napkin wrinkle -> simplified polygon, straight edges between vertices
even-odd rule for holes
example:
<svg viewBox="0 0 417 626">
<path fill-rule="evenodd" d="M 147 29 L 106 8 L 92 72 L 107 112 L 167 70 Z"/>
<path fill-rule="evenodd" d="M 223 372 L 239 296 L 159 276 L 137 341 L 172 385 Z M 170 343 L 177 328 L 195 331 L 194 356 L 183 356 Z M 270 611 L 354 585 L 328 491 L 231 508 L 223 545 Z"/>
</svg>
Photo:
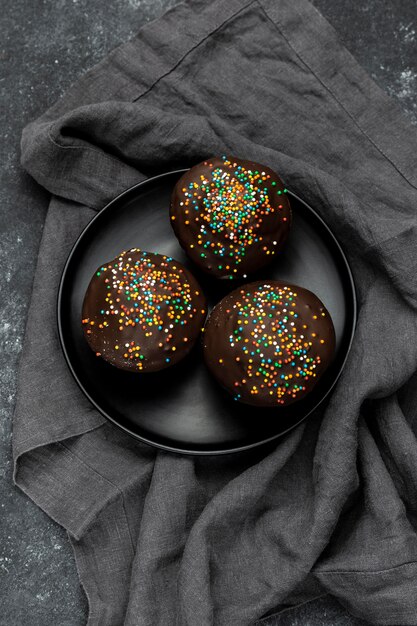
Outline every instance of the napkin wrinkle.
<svg viewBox="0 0 417 626">
<path fill-rule="evenodd" d="M 415 523 L 417 514 L 417 484 L 409 478 L 417 472 L 417 439 L 399 403 L 398 394 L 394 394 L 378 404 L 375 409 L 375 419 L 370 425 L 382 457 L 397 490 L 407 509 L 407 515 L 411 515 Z"/>
<path fill-rule="evenodd" d="M 338 545 L 339 550 L 337 554 L 328 549 L 324 551 L 316 568 L 317 572 L 343 570 L 338 563 L 343 562 L 346 570 L 352 573 L 384 571 L 404 564 L 398 558 L 397 554 L 406 554 L 417 559 L 417 544 L 414 532 L 406 514 L 405 504 L 396 492 L 394 482 L 388 470 L 364 419 L 362 417 L 359 428 L 359 447 L 358 470 L 361 480 L 361 487 L 351 505 L 350 510 L 344 509 L 344 516 L 334 534 L 334 540 L 329 545 Z M 371 531 L 372 527 L 378 528 L 378 532 L 382 535 L 375 545 Z M 365 533 L 369 540 L 357 543 L 359 533 Z M 361 516 L 357 513 L 362 507 L 367 509 L 367 517 Z M 356 518 L 362 520 L 359 524 L 352 524 Z M 394 561 L 394 565 L 387 565 L 387 560 Z M 385 549 L 375 550 L 376 545 Z M 347 558 L 349 563 L 349 568 L 345 567 Z M 406 562 L 412 562 L 410 557 Z"/>
<path fill-rule="evenodd" d="M 264 572 L 261 589 L 255 580 L 249 593 L 240 593 L 219 609 L 219 623 L 238 624 L 234 617 L 239 610 L 249 623 L 266 611 L 266 605 L 273 606 L 285 597 L 291 589 L 304 579 L 309 569 L 308 562 L 314 563 L 317 557 L 313 549 L 307 561 L 300 543 L 308 549 L 310 541 L 308 529 L 297 535 L 298 541 L 292 545 L 287 543 L 280 529 L 280 519 L 292 514 L 290 501 L 280 484 L 275 484 L 275 492 L 268 499 L 268 483 L 278 482 L 275 472 L 277 468 L 283 468 L 290 476 L 299 463 L 294 452 L 302 444 L 304 456 L 312 455 L 311 436 L 302 441 L 302 433 L 294 432 L 291 436 L 289 450 L 276 449 L 265 459 L 261 476 L 259 467 L 255 466 L 240 476 L 215 497 L 196 521 L 187 542 L 181 566 L 181 578 L 184 600 L 180 606 L 188 606 L 186 599 L 197 583 L 200 602 L 194 623 L 190 620 L 187 624 L 204 623 L 210 607 L 207 599 L 203 607 L 200 599 L 210 592 L 206 588 L 208 579 L 213 581 L 210 594 L 217 598 L 222 595 L 223 580 L 219 576 L 220 562 L 233 579 L 239 579 L 241 567 L 244 572 L 256 556 L 261 554 Z M 281 556 L 280 570 L 285 581 L 276 581 L 274 552 L 278 551 Z M 200 569 L 198 582 L 190 564 L 197 558 L 205 563 Z M 297 469 L 303 474 L 298 483 L 310 489 L 306 467 L 302 466 Z M 260 483 L 264 494 L 263 500 L 253 493 L 251 486 Z M 318 429 L 319 420 L 308 426 L 312 434 Z M 297 521 L 296 514 L 291 522 L 304 525 L 309 522 L 303 518 Z M 267 506 L 271 510 L 265 514 Z M 211 552 L 206 550 L 212 545 Z"/>
<path fill-rule="evenodd" d="M 266 624 L 266 626 L 271 626 L 271 619 L 282 615 L 285 613 L 291 612 L 300 607 L 318 600 L 325 597 L 330 595 L 326 593 L 321 593 L 306 600 L 297 603 L 291 606 L 286 607 L 278 611 L 275 611 L 264 617 L 258 620 L 256 623 L 257 626 L 261 626 L 262 624 Z"/>
<path fill-rule="evenodd" d="M 359 130 L 370 142 L 391 164 L 413 189 L 417 189 L 417 178 L 416 174 L 417 158 L 415 154 L 405 155 L 400 147 L 405 140 L 407 134 L 412 141 L 417 141 L 417 128 L 406 122 L 404 116 L 399 115 L 398 104 L 386 97 L 382 99 L 380 89 L 369 77 L 350 52 L 341 46 L 337 33 L 313 4 L 300 0 L 281 0 L 280 4 L 273 0 L 257 0 L 267 14 L 271 21 L 303 64 L 315 77 L 331 95 Z M 370 107 L 370 100 L 376 106 Z"/>
<path fill-rule="evenodd" d="M 67 442 L 63 441 L 60 442 L 60 446 L 69 453 L 76 457 L 77 461 L 91 472 L 99 478 L 107 482 L 110 488 L 106 501 L 101 503 L 98 509 L 90 510 L 88 517 L 84 519 L 83 525 L 78 532 L 74 539 L 80 539 L 93 525 L 102 511 L 113 504 L 116 500 L 120 499 L 123 510 L 126 514 L 125 507 L 125 498 L 123 490 L 114 482 L 102 473 L 98 472 L 70 447 L 71 438 Z M 132 478 L 129 484 L 124 487 L 127 493 L 132 485 L 136 485 L 136 482 Z M 132 549 L 132 554 L 134 553 L 135 545 L 128 525 L 128 526 Z"/>
<path fill-rule="evenodd" d="M 402 563 L 385 568 L 370 570 L 354 570 L 356 569 L 349 570 L 327 569 L 322 569 L 321 567 L 315 570 L 316 574 L 320 576 L 331 575 L 360 575 L 369 576 L 381 574 L 386 573 L 410 566 L 417 566 L 417 560 L 413 560 L 403 563 Z"/>
<path fill-rule="evenodd" d="M 253 5 L 257 4 L 257 0 L 251 0 L 242 7 L 238 9 L 233 13 L 230 16 L 200 39 L 196 44 L 192 45 L 182 57 L 177 60 L 170 70 L 160 76 L 154 83 L 132 100 L 132 102 L 136 102 L 146 95 L 162 80 L 166 78 L 176 70 L 183 61 L 207 40 L 241 13 L 245 11 Z"/>
<path fill-rule="evenodd" d="M 287 41 L 288 45 L 292 48 L 302 63 L 312 72 L 323 87 L 329 92 L 340 107 L 347 114 L 354 124 L 364 135 L 377 150 L 385 157 L 404 179 L 408 184 L 417 189 L 416 185 L 411 181 L 401 169 L 380 146 L 360 124 L 357 117 L 353 116 L 347 108 L 343 104 L 328 82 L 323 81 L 322 79 L 309 64 L 307 60 L 301 55 L 296 46 L 292 43 L 290 38 L 286 34 L 279 22 L 279 18 L 272 19 L 261 3 L 259 3 L 264 13 L 273 26 L 278 29 L 283 38 Z M 334 77 L 337 72 L 336 68 L 333 75 Z"/>
</svg>

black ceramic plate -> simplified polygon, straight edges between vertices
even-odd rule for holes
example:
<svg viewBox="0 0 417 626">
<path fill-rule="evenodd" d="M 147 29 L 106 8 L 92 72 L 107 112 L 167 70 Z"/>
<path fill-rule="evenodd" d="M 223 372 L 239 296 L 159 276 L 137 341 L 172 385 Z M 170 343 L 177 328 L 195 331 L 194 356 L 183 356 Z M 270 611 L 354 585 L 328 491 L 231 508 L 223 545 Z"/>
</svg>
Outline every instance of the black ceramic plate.
<svg viewBox="0 0 417 626">
<path fill-rule="evenodd" d="M 215 454 L 235 452 L 257 446 L 277 438 L 302 421 L 326 398 L 340 374 L 345 362 L 354 332 L 356 313 L 355 291 L 351 273 L 346 258 L 331 231 L 313 209 L 293 194 L 289 192 L 293 213 L 293 227 L 285 252 L 276 262 L 250 279 L 283 279 L 310 289 L 319 296 L 332 316 L 336 333 L 336 356 L 332 365 L 310 395 L 287 408 L 261 409 L 243 405 L 234 401 L 212 379 L 203 362 L 199 345 L 181 364 L 158 373 L 143 374 L 120 371 L 94 355 L 85 341 L 81 324 L 82 300 L 91 277 L 98 266 L 115 257 L 120 251 L 134 247 L 169 255 L 190 266 L 171 229 L 168 210 L 171 191 L 183 170 L 154 177 L 129 189 L 106 206 L 87 226 L 72 249 L 63 272 L 58 297 L 58 327 L 64 354 L 72 373 L 80 387 L 96 408 L 107 418 L 133 436 L 147 443 L 176 452 L 198 454 Z M 201 274 L 191 267 L 206 293 L 211 307 L 237 285 L 231 281 L 215 281 Z"/>
</svg>

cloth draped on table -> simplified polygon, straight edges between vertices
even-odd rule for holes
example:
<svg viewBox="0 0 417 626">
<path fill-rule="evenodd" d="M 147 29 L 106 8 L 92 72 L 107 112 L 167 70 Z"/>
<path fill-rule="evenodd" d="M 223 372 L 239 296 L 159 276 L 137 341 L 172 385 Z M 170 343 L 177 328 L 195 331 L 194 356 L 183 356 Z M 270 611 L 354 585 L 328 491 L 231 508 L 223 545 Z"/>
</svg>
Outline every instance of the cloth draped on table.
<svg viewBox="0 0 417 626">
<path fill-rule="evenodd" d="M 145 625 L 154 626 L 242 626 L 326 592 L 335 596 L 354 614 L 377 624 L 417 624 L 417 131 L 344 49 L 332 28 L 307 0 L 195 0 L 180 5 L 146 27 L 81 78 L 57 104 L 23 130 L 22 166 L 52 194 L 40 249 L 20 369 L 13 435 L 16 484 L 69 533 L 75 554 L 80 578 L 89 600 L 89 626 Z M 122 190 L 152 174 L 195 164 L 210 155 L 229 154 L 264 163 L 284 176 L 287 186 L 312 205 L 326 220 L 342 243 L 353 269 L 359 300 L 358 326 L 347 365 L 327 407 L 270 448 L 235 456 L 200 458 L 171 454 L 137 443 L 105 421 L 82 394 L 68 370 L 59 345 L 55 316 L 57 289 L 64 262 L 77 236 L 97 211 Z"/>
</svg>

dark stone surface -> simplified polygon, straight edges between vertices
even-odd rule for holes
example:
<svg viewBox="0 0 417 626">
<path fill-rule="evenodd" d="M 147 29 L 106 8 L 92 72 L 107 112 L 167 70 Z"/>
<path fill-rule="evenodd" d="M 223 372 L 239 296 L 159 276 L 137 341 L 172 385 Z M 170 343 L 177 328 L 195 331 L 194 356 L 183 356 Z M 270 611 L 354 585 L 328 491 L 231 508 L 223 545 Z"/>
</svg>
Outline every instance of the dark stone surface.
<svg viewBox="0 0 417 626">
<path fill-rule="evenodd" d="M 106 3 L 99 0 L 3 0 L 1 13 L 0 86 L 1 161 L 0 184 L 0 227 L 1 235 L 0 258 L 0 389 L 0 624 L 6 626 L 79 626 L 85 623 L 87 606 L 78 582 L 73 556 L 64 532 L 12 485 L 11 446 L 11 416 L 15 400 L 16 374 L 39 243 L 49 198 L 19 167 L 19 141 L 22 127 L 46 109 L 86 70 L 103 57 L 108 51 L 134 34 L 142 25 L 174 4 L 176 0 L 116 0 Z M 315 4 L 335 27 L 347 47 L 380 85 L 399 102 L 412 123 L 417 124 L 417 20 L 415 0 L 366 0 L 354 3 L 350 0 L 314 0 Z M 363 623 L 352 617 L 334 600 L 324 598 L 267 621 L 268 626 L 295 626 L 306 624 L 313 626 L 358 626 Z"/>
</svg>

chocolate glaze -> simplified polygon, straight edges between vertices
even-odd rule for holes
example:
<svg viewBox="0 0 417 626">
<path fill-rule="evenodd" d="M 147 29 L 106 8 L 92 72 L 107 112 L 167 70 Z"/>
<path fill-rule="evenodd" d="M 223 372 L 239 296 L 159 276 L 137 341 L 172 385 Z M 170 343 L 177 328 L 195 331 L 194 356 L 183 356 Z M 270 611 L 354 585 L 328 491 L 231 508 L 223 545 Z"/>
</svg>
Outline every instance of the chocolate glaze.
<svg viewBox="0 0 417 626">
<path fill-rule="evenodd" d="M 286 406 L 306 396 L 314 387 L 332 360 L 335 348 L 335 333 L 330 315 L 318 297 L 304 288 L 276 281 L 258 281 L 240 287 L 229 294 L 214 308 L 206 323 L 203 338 L 204 358 L 209 369 L 218 382 L 240 402 L 263 407 Z"/>
<path fill-rule="evenodd" d="M 190 258 L 204 271 L 218 278 L 242 278 L 271 262 L 282 249 L 288 236 L 291 222 L 291 209 L 283 182 L 276 173 L 264 165 L 231 157 L 214 157 L 193 167 L 179 179 L 172 193 L 170 209 L 171 223 L 178 240 Z"/>
<path fill-rule="evenodd" d="M 206 299 L 197 281 L 183 265 L 169 257 L 139 250 L 135 248 L 121 253 L 114 259 L 98 268 L 91 280 L 86 293 L 82 309 L 82 321 L 85 337 L 92 350 L 99 356 L 120 369 L 138 372 L 154 372 L 175 364 L 188 354 L 199 336 L 206 314 Z"/>
</svg>

